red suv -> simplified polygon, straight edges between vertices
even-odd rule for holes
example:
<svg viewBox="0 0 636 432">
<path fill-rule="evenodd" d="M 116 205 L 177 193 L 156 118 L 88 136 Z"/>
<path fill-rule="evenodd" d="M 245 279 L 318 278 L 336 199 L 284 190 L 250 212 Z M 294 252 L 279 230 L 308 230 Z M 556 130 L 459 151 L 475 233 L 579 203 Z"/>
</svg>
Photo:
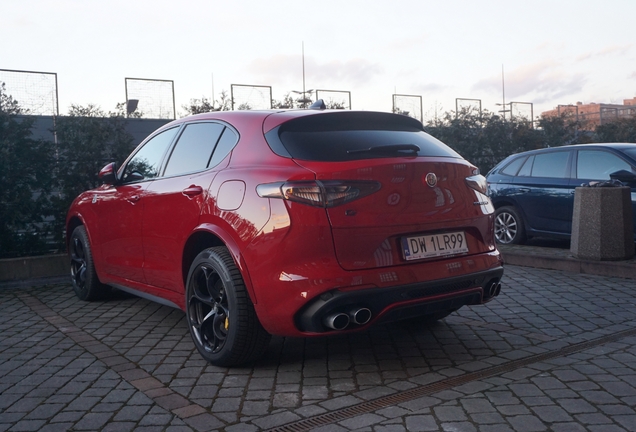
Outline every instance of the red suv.
<svg viewBox="0 0 636 432">
<path fill-rule="evenodd" d="M 72 204 L 66 221 L 73 287 L 81 300 L 102 299 L 111 286 L 185 311 L 195 345 L 205 359 L 215 365 L 230 366 L 253 361 L 266 350 L 271 334 L 286 336 L 317 336 L 364 329 L 375 323 L 407 319 L 438 320 L 465 305 L 483 304 L 499 294 L 503 265 L 494 240 L 493 206 L 486 194 L 486 181 L 476 168 L 444 144 L 424 132 L 421 122 L 408 117 L 389 113 L 313 109 L 293 111 L 243 111 L 200 114 L 171 122 L 147 137 L 119 168 L 112 162 L 101 171 L 102 187 L 82 193 Z"/>
</svg>

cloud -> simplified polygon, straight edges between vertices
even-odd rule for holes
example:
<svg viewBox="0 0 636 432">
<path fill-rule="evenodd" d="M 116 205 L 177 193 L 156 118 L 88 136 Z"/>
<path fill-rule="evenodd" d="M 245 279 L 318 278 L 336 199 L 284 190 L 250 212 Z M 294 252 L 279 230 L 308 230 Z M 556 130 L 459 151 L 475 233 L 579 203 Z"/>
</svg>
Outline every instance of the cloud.
<svg viewBox="0 0 636 432">
<path fill-rule="evenodd" d="M 592 52 L 588 52 L 584 54 L 578 56 L 575 60 L 579 62 L 589 60 L 593 60 L 602 57 L 614 55 L 622 56 L 627 54 L 635 46 L 632 44 L 619 46 L 617 45 L 605 47 L 604 49 L 598 51 Z"/>
<path fill-rule="evenodd" d="M 405 52 L 409 53 L 422 51 L 425 47 L 430 38 L 429 34 L 423 34 L 418 36 L 391 40 L 386 44 L 382 50 L 382 52 L 391 53 L 401 52 Z"/>
<path fill-rule="evenodd" d="M 550 60 L 523 66 L 513 70 L 504 72 L 505 91 L 507 100 L 530 100 L 534 103 L 543 103 L 561 99 L 580 92 L 588 81 L 584 73 L 574 72 L 563 72 L 559 63 Z M 475 91 L 481 91 L 493 94 L 502 94 L 502 76 L 492 76 L 476 82 L 471 88 Z"/>
<path fill-rule="evenodd" d="M 378 64 L 362 59 L 354 59 L 346 61 L 333 60 L 326 62 L 319 62 L 311 58 L 305 58 L 305 77 L 309 86 L 325 86 L 334 85 L 338 87 L 349 85 L 361 85 L 369 82 L 383 73 L 383 68 Z M 248 64 L 249 74 L 258 77 L 264 82 L 273 84 L 278 83 L 301 82 L 303 70 L 302 58 L 298 55 L 277 55 L 267 58 L 256 59 Z"/>
<path fill-rule="evenodd" d="M 435 83 L 428 83 L 424 84 L 419 84 L 415 86 L 415 91 L 425 94 L 432 93 L 439 93 L 448 90 L 452 87 Z"/>
</svg>

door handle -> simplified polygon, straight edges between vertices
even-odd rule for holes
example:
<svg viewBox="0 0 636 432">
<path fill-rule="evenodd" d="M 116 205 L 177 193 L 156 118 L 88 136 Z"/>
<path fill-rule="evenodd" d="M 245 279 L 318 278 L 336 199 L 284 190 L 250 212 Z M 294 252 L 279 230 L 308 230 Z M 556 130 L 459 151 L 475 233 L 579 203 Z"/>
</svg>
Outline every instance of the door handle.
<svg viewBox="0 0 636 432">
<path fill-rule="evenodd" d="M 134 204 L 140 200 L 140 196 L 138 195 L 134 195 L 127 197 L 126 200 L 131 203 Z"/>
<path fill-rule="evenodd" d="M 185 196 L 189 197 L 193 197 L 202 193 L 203 191 L 202 187 L 200 186 L 194 185 L 190 185 L 190 186 L 183 190 L 182 192 Z"/>
<path fill-rule="evenodd" d="M 520 188 L 517 190 L 521 193 L 526 193 L 530 192 L 530 188 Z"/>
</svg>

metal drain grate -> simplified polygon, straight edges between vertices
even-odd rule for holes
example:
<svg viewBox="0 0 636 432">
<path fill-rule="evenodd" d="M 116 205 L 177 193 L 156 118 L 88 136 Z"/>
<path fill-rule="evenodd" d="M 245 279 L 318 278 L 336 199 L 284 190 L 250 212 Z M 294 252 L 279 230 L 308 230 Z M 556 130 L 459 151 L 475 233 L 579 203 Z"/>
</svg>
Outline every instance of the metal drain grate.
<svg viewBox="0 0 636 432">
<path fill-rule="evenodd" d="M 315 416 L 267 430 L 270 432 L 296 432 L 307 431 L 351 418 L 360 415 L 368 413 L 443 391 L 469 382 L 486 378 L 515 370 L 528 365 L 568 355 L 601 345 L 619 340 L 626 337 L 636 336 L 636 329 L 630 329 L 588 341 L 578 343 L 553 351 L 534 355 L 482 370 L 447 379 L 424 386 L 401 392 L 328 413 Z"/>
</svg>

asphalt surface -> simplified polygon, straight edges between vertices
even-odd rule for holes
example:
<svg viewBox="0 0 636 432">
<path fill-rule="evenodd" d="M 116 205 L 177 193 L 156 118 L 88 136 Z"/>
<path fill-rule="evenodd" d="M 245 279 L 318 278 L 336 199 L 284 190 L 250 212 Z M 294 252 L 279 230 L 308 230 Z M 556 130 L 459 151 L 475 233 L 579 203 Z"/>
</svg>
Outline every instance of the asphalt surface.
<svg viewBox="0 0 636 432">
<path fill-rule="evenodd" d="M 68 282 L 0 287 L 0 431 L 262 431 L 599 431 L 636 431 L 636 279 L 602 276 L 506 264 L 501 295 L 487 305 L 466 307 L 432 326 L 400 323 L 378 326 L 356 334 L 310 339 L 274 338 L 264 359 L 249 367 L 226 369 L 206 364 L 192 345 L 183 312 L 122 293 L 105 302 L 87 303 L 76 299 Z"/>
</svg>

